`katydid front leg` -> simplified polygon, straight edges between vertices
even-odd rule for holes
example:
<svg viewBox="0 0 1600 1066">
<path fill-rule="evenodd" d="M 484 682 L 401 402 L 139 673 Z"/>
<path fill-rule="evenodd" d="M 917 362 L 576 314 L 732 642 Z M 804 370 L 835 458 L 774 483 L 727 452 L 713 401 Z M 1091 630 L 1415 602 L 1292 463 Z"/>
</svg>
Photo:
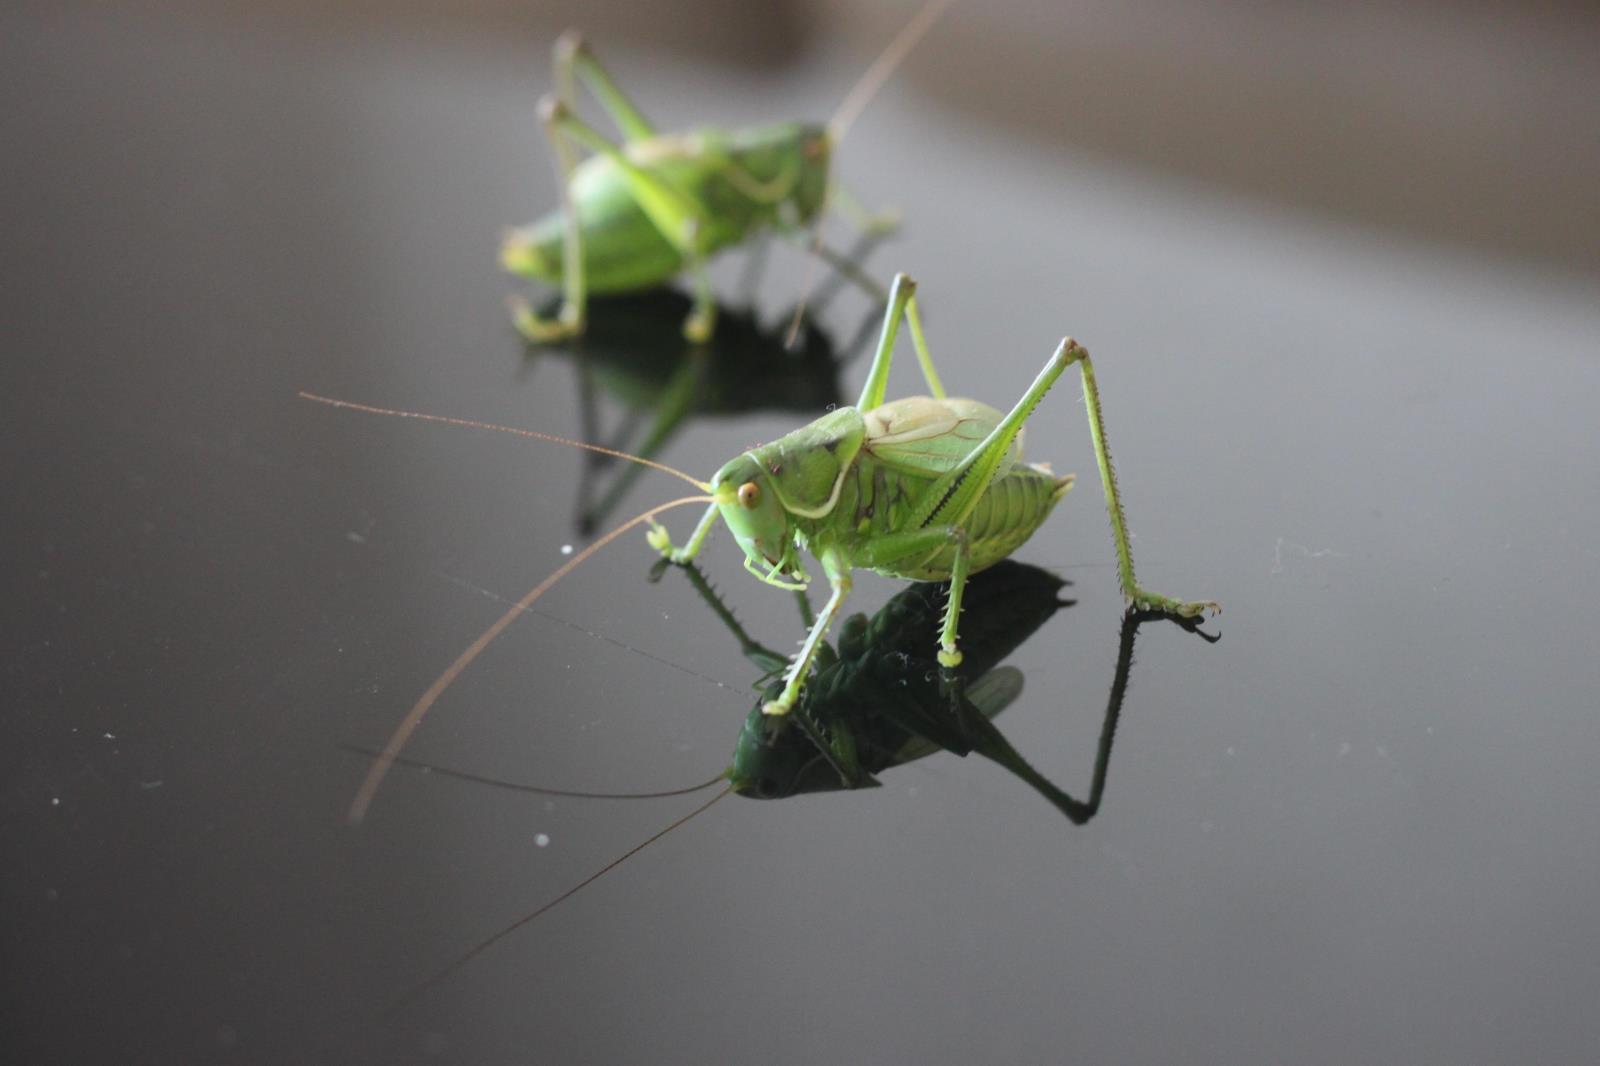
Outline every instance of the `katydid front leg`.
<svg viewBox="0 0 1600 1066">
<path fill-rule="evenodd" d="M 778 698 L 763 705 L 763 713 L 769 715 L 785 715 L 793 708 L 799 696 L 813 660 L 840 610 L 852 586 L 851 561 L 843 557 L 833 548 L 823 550 L 821 561 L 832 590 L 830 597 L 822 609 L 785 676 L 785 684 Z"/>
<path fill-rule="evenodd" d="M 703 515 L 684 547 L 678 549 L 673 545 L 668 530 L 658 522 L 652 520 L 646 538 L 648 543 L 659 552 L 670 562 L 677 564 L 686 564 L 698 555 L 710 531 L 719 515 L 719 505 L 713 502 Z"/>
<path fill-rule="evenodd" d="M 547 318 L 537 313 L 528 302 L 520 297 L 513 297 L 509 302 L 514 326 L 523 337 L 534 343 L 551 343 L 582 334 L 585 321 L 587 299 L 581 224 L 570 188 L 571 178 L 575 165 L 574 148 L 561 127 L 562 121 L 569 112 L 569 106 L 556 97 L 547 96 L 540 100 L 539 111 L 541 124 L 556 156 L 564 227 L 562 270 L 563 278 L 563 300 L 555 318 Z M 513 239 L 509 237 L 502 257 L 511 256 L 516 250 Z"/>
</svg>

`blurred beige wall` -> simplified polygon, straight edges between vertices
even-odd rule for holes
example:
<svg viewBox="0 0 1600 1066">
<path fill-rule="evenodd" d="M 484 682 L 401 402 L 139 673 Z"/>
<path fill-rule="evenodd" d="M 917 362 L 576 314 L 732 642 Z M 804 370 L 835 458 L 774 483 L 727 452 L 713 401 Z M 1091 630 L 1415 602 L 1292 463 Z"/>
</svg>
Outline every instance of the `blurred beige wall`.
<svg viewBox="0 0 1600 1066">
<path fill-rule="evenodd" d="M 1406 3 L 1296 4 L 1241 0 L 959 0 L 897 76 L 934 100 L 1060 145 L 1202 181 L 1241 194 L 1400 232 L 1600 272 L 1600 5 L 1568 2 L 1494 4 L 1478 0 L 1410 0 Z M 815 47 L 841 48 L 864 62 L 921 6 L 921 0 L 463 0 L 120 0 L 119 7 L 145 7 L 192 17 L 323 31 L 548 39 L 565 26 L 579 24 L 596 40 L 679 51 L 707 61 L 776 68 Z"/>
</svg>

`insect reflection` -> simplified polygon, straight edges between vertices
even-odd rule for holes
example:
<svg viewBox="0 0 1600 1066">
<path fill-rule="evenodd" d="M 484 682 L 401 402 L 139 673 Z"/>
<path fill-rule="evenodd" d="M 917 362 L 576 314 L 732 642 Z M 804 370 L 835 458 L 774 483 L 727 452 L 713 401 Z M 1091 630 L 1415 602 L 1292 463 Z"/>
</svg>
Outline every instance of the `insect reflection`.
<svg viewBox="0 0 1600 1066">
<path fill-rule="evenodd" d="M 836 647 L 824 646 L 814 677 L 791 714 L 780 719 L 763 713 L 763 705 L 780 682 L 788 657 L 751 638 L 694 566 L 684 568 L 692 583 L 764 675 L 755 685 L 759 694 L 742 727 L 729 769 L 701 785 L 655 793 L 585 793 L 519 784 L 402 759 L 396 762 L 447 776 L 535 794 L 598 798 L 648 798 L 689 794 L 727 782 L 727 788 L 550 901 L 486 938 L 411 992 L 397 1007 L 410 1001 L 513 932 L 523 927 L 731 794 L 763 799 L 791 798 L 802 794 L 878 787 L 878 774 L 944 750 L 962 756 L 975 752 L 1018 777 L 1076 825 L 1087 823 L 1100 810 L 1116 728 L 1128 687 L 1137 632 L 1146 621 L 1165 620 L 1214 643 L 1219 638 L 1200 629 L 1200 620 L 1129 609 L 1121 621 L 1116 665 L 1104 713 L 1092 779 L 1085 799 L 1075 798 L 1047 779 L 1022 757 L 992 722 L 995 716 L 1015 702 L 1024 687 L 1021 671 L 1001 664 L 1057 612 L 1075 602 L 1061 597 L 1068 582 L 1040 568 L 1006 560 L 972 578 L 964 605 L 967 652 L 959 668 L 941 670 L 932 653 L 944 606 L 944 589 L 933 583 L 914 584 L 896 595 L 870 619 L 858 613 L 845 621 Z M 797 593 L 804 621 L 809 624 L 809 604 Z"/>
</svg>

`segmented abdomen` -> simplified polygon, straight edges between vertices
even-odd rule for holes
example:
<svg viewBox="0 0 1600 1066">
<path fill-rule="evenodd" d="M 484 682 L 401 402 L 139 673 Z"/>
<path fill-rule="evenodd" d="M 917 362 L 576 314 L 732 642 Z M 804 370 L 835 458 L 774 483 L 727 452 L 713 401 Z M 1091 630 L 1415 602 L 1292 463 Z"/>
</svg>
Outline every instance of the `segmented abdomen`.
<svg viewBox="0 0 1600 1066">
<path fill-rule="evenodd" d="M 971 572 L 982 570 L 1009 556 L 1037 530 L 1072 483 L 1070 478 L 1060 478 L 1030 466 L 1018 465 L 990 485 L 963 524 L 971 551 Z M 858 534 L 907 532 L 910 504 L 932 481 L 910 477 L 869 462 L 859 466 L 857 475 L 839 503 L 854 508 Z M 955 546 L 953 540 L 927 552 L 878 569 L 882 574 L 913 580 L 948 580 L 954 560 Z"/>
</svg>

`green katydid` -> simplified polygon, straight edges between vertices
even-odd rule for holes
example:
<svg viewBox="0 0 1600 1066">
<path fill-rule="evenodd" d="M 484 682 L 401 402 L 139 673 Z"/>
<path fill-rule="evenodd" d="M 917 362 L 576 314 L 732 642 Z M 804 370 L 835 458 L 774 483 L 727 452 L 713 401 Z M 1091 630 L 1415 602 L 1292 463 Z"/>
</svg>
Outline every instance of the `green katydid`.
<svg viewBox="0 0 1600 1066">
<path fill-rule="evenodd" d="M 937 657 L 948 668 L 961 663 L 958 638 L 962 594 L 968 576 L 1010 555 L 1034 533 L 1075 481 L 1022 461 L 1020 441 L 1024 423 L 1057 378 L 1072 364 L 1080 365 L 1088 418 L 1111 523 L 1122 591 L 1135 608 L 1193 618 L 1216 603 L 1179 601 L 1144 589 L 1136 580 L 1124 514 L 1103 429 L 1099 393 L 1088 351 L 1071 338 L 1064 339 L 1036 379 L 1007 415 L 976 401 L 947 397 L 928 353 L 911 279 L 902 273 L 895 278 L 877 352 L 857 405 L 833 411 L 800 430 L 749 451 L 724 465 L 707 485 L 713 500 L 685 546 L 674 548 L 665 529 L 652 520 L 650 543 L 675 563 L 695 558 L 719 516 L 745 551 L 745 567 L 767 583 L 791 589 L 808 581 L 798 554 L 807 549 L 820 561 L 832 592 L 789 669 L 782 692 L 764 708 L 768 714 L 786 714 L 797 700 L 815 654 L 850 590 L 852 571 L 861 567 L 901 579 L 949 581 L 950 594 Z M 884 403 L 888 372 L 902 317 L 907 322 L 930 395 Z"/>
<path fill-rule="evenodd" d="M 639 523 L 650 522 L 649 542 L 672 562 L 685 563 L 697 556 L 719 516 L 745 552 L 745 567 L 767 583 L 793 590 L 807 581 L 798 553 L 807 549 L 820 560 L 832 593 L 786 672 L 783 688 L 763 709 L 776 716 L 794 707 L 819 648 L 850 591 L 853 569 L 863 568 L 900 578 L 949 582 L 949 599 L 939 639 L 938 660 L 948 668 L 961 663 L 958 639 L 962 596 L 968 577 L 1010 555 L 1032 535 L 1075 481 L 1021 460 L 1022 427 L 1054 382 L 1074 363 L 1081 369 L 1087 415 L 1112 529 L 1121 590 L 1136 609 L 1193 618 L 1217 604 L 1173 599 L 1144 589 L 1136 580 L 1125 519 L 1103 427 L 1099 393 L 1089 353 L 1071 337 L 1063 340 L 1038 376 L 1008 414 L 973 400 L 948 398 L 928 353 L 911 278 L 896 276 L 871 370 L 856 405 L 834 410 L 802 428 L 732 459 L 708 483 L 654 461 L 541 433 L 438 416 L 388 410 L 302 393 L 304 397 L 339 407 L 507 432 L 630 459 L 681 478 L 707 493 L 654 506 L 590 544 L 519 600 L 457 658 L 412 707 L 369 772 L 351 808 L 350 820 L 360 821 L 387 769 L 433 703 L 477 655 L 549 588 L 602 547 Z M 906 321 L 931 395 L 885 402 L 887 377 L 902 318 Z M 710 503 L 684 548 L 675 548 L 655 517 L 668 509 L 696 502 Z"/>
<path fill-rule="evenodd" d="M 867 229 L 888 226 L 888 220 L 871 218 L 829 181 L 832 153 L 867 100 L 952 0 L 933 0 L 901 31 L 827 124 L 793 122 L 729 131 L 705 128 L 682 134 L 662 134 L 628 98 L 579 35 L 570 31 L 555 44 L 555 93 L 541 99 L 539 116 L 556 155 L 563 206 L 529 226 L 511 230 L 502 242 L 501 261 L 508 272 L 562 286 L 563 301 L 555 317 L 541 316 L 519 297 L 512 300 L 513 321 L 524 337 L 542 343 L 583 332 L 588 294 L 653 288 L 687 270 L 696 296 L 683 330 L 691 340 L 706 340 L 714 328 L 716 305 L 704 264 L 715 253 L 770 231 L 804 241 L 807 227 L 819 226 L 831 195 Z M 575 114 L 576 82 L 581 79 L 618 127 L 623 139 L 618 145 Z M 880 299 L 882 290 L 821 244 L 819 228 L 809 247 Z M 580 147 L 595 154 L 579 163 L 575 158 Z"/>
</svg>

